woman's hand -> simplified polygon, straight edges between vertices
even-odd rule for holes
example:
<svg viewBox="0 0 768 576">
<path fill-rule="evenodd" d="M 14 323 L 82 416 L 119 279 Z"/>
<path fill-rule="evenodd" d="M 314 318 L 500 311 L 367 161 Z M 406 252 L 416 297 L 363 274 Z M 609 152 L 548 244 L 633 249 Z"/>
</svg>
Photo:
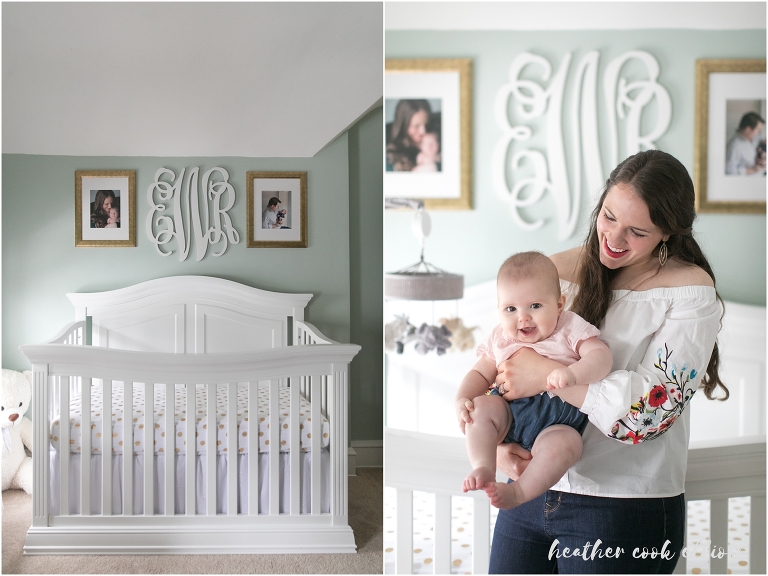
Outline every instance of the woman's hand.
<svg viewBox="0 0 768 576">
<path fill-rule="evenodd" d="M 473 402 L 468 398 L 458 398 L 455 402 L 455 407 L 457 419 L 462 433 L 465 434 L 465 427 L 466 423 L 473 423 L 470 412 L 474 410 Z"/>
<path fill-rule="evenodd" d="M 531 453 L 523 448 L 519 444 L 511 443 L 498 444 L 497 451 L 497 468 L 511 479 L 517 481 L 532 459 Z"/>
<path fill-rule="evenodd" d="M 508 401 L 521 398 L 533 396 L 547 390 L 547 378 L 552 371 L 564 367 L 562 364 L 542 356 L 529 347 L 525 346 L 499 365 L 496 380 L 497 385 L 503 385 L 503 398 Z"/>
</svg>

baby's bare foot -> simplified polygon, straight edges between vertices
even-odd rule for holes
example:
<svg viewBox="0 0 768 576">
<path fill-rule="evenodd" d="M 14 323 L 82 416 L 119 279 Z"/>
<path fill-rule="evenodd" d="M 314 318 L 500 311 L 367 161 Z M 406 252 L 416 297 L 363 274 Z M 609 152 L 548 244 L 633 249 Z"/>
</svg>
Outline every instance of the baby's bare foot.
<svg viewBox="0 0 768 576">
<path fill-rule="evenodd" d="M 478 466 L 466 477 L 463 483 L 463 491 L 466 492 L 472 490 L 478 490 L 495 481 L 495 471 L 486 466 Z"/>
<path fill-rule="evenodd" d="M 506 483 L 493 482 L 485 486 L 484 490 L 489 498 L 492 505 L 500 509 L 511 509 L 523 503 L 520 499 L 516 488 L 515 483 L 506 484 Z"/>
</svg>

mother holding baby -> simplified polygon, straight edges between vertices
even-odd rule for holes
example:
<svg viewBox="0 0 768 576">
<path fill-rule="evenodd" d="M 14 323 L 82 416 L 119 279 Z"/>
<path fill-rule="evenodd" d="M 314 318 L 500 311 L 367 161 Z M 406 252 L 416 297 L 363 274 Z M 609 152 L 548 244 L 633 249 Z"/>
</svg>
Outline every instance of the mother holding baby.
<svg viewBox="0 0 768 576">
<path fill-rule="evenodd" d="M 116 196 L 112 190 L 98 190 L 95 195 L 94 201 L 91 205 L 90 216 L 90 228 L 106 228 L 110 217 L 110 210 L 117 205 Z"/>
<path fill-rule="evenodd" d="M 423 99 L 404 99 L 399 101 L 395 109 L 394 117 L 388 137 L 386 151 L 386 171 L 412 171 L 417 165 L 417 157 L 421 150 L 420 146 L 425 135 L 427 126 L 432 112 L 429 102 Z"/>
<path fill-rule="evenodd" d="M 597 382 L 553 391 L 588 416 L 591 425 L 584 430 L 582 457 L 548 492 L 526 504 L 499 513 L 493 538 L 489 573 L 672 573 L 683 545 L 686 516 L 684 490 L 689 434 L 689 411 L 685 409 L 697 388 L 711 400 L 718 386 L 728 393 L 718 374 L 719 355 L 716 340 L 723 311 L 710 264 L 692 234 L 695 198 L 692 181 L 683 164 L 667 153 L 651 150 L 632 155 L 613 170 L 593 214 L 585 245 L 552 256 L 560 277 L 567 307 L 597 327 L 614 358 L 611 374 Z M 560 364 L 525 348 L 500 365 L 496 383 L 503 386 L 505 400 L 535 396 L 547 388 L 547 376 Z M 497 450 L 497 467 L 516 480 L 530 461 L 530 454 L 514 444 L 500 444 Z M 658 555 L 635 558 L 634 550 L 660 551 Z M 579 550 L 579 555 L 563 554 L 564 549 Z"/>
</svg>

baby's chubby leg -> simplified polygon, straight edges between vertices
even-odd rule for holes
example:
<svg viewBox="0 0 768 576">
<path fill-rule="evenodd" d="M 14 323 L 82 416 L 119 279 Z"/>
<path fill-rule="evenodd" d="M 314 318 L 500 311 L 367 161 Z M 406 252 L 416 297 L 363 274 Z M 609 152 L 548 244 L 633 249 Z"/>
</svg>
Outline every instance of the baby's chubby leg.
<svg viewBox="0 0 768 576">
<path fill-rule="evenodd" d="M 510 484 L 494 482 L 484 488 L 494 506 L 501 509 L 509 509 L 534 499 L 550 489 L 581 456 L 583 448 L 581 435 L 572 427 L 565 425 L 553 425 L 543 430 L 538 436 L 531 450 L 532 459 L 530 463 L 517 481 Z"/>
<path fill-rule="evenodd" d="M 481 489 L 488 484 L 495 482 L 496 464 L 496 447 L 504 438 L 512 423 L 512 417 L 508 403 L 501 396 L 493 395 L 484 395 L 473 399 L 474 409 L 471 413 L 472 422 L 466 424 L 465 429 L 468 457 L 473 468 L 472 472 L 465 478 L 463 485 L 463 492 Z"/>
</svg>

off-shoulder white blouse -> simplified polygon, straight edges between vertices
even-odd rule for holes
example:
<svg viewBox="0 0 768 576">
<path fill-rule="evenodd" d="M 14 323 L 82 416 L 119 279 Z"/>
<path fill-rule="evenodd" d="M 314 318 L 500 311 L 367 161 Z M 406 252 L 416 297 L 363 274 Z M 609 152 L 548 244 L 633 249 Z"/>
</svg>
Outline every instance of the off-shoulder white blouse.
<svg viewBox="0 0 768 576">
<path fill-rule="evenodd" d="M 609 347 L 613 356 L 613 371 L 603 380 L 590 384 L 581 411 L 588 415 L 590 423 L 583 434 L 584 448 L 581 458 L 552 489 L 568 492 L 605 497 L 668 497 L 684 493 L 690 415 L 687 407 L 706 370 L 720 326 L 722 310 L 714 288 L 707 286 L 685 286 L 638 291 L 616 290 L 614 300 L 601 327 L 600 337 Z M 578 289 L 577 285 L 561 280 L 561 286 L 569 308 Z"/>
</svg>

